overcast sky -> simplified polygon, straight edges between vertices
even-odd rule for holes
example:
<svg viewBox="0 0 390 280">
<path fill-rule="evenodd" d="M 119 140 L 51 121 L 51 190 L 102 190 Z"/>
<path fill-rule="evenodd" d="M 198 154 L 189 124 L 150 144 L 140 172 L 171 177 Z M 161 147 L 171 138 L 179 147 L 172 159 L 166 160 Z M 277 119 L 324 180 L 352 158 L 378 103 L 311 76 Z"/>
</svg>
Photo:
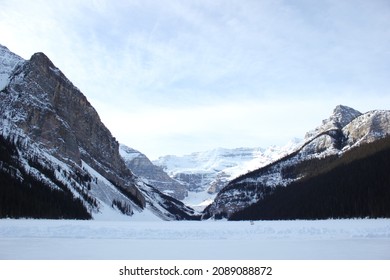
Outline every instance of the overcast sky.
<svg viewBox="0 0 390 280">
<path fill-rule="evenodd" d="M 267 147 L 271 145 L 284 145 L 293 137 L 303 138 L 306 131 L 314 128 L 330 115 L 337 104 L 345 104 L 363 112 L 373 109 L 390 109 L 390 1 L 386 0 L 218 0 L 112 1 L 106 0 L 86 1 L 0 0 L 0 43 L 28 60 L 34 52 L 44 52 L 87 97 L 117 140 L 144 153 L 151 159 L 168 154 L 180 155 L 220 147 Z"/>
</svg>

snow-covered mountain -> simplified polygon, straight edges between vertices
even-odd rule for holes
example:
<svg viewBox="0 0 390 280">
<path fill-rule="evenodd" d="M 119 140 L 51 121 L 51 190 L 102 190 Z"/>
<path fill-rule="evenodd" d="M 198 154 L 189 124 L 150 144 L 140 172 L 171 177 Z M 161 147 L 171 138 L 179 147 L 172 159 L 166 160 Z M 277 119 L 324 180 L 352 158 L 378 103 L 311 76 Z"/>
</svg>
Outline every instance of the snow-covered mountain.
<svg viewBox="0 0 390 280">
<path fill-rule="evenodd" d="M 196 212 L 184 204 L 207 207 L 203 213 L 203 218 L 216 217 L 246 217 L 247 213 L 258 217 L 258 211 L 272 208 L 274 212 L 288 212 L 291 208 L 279 209 L 292 204 L 303 205 L 308 201 L 314 201 L 315 207 L 325 209 L 331 204 L 331 210 L 346 213 L 353 217 L 357 213 L 374 217 L 387 215 L 390 192 L 388 188 L 390 162 L 390 110 L 375 110 L 363 114 L 346 106 L 337 106 L 332 115 L 313 131 L 308 132 L 302 142 L 293 141 L 284 147 L 259 148 L 217 149 L 181 157 L 173 156 L 162 157 L 153 164 L 141 153 L 118 143 L 101 121 L 98 114 L 85 97 L 43 53 L 35 53 L 30 60 L 25 60 L 0 45 L 0 217 L 14 217 L 100 219 L 127 218 L 175 220 L 180 219 L 198 219 Z M 343 203 L 352 204 L 353 211 L 349 213 Z M 185 200 L 181 202 L 163 192 Z M 324 196 L 312 193 L 319 189 Z M 353 202 L 344 199 L 354 196 Z M 360 190 L 358 195 L 349 191 Z M 329 193 L 336 186 L 341 188 Z M 362 196 L 371 199 L 368 203 Z"/>
<path fill-rule="evenodd" d="M 167 220 L 187 218 L 191 219 L 194 212 L 182 203 L 160 192 L 132 173 L 119 154 L 119 144 L 100 120 L 99 116 L 87 99 L 43 53 L 35 53 L 30 60 L 25 60 L 14 54 L 5 47 L 0 45 L 0 152 L 0 180 L 7 183 L 0 184 L 1 198 L 8 203 L 2 203 L 0 213 L 2 217 L 12 217 L 27 216 L 59 218 L 63 217 L 78 218 L 96 218 L 147 215 Z M 72 207 L 75 209 L 70 216 L 67 211 Z"/>
<path fill-rule="evenodd" d="M 363 114 L 346 106 L 339 105 L 334 109 L 333 114 L 314 130 L 307 133 L 303 142 L 290 153 L 284 157 L 268 165 L 241 176 L 233 180 L 218 194 L 213 203 L 205 211 L 205 217 L 228 217 L 254 204 L 259 203 L 274 192 L 276 188 L 289 186 L 293 183 L 315 175 L 325 173 L 335 166 L 339 165 L 344 154 L 366 144 L 374 143 L 374 148 L 376 142 L 389 136 L 390 132 L 390 111 L 384 110 L 375 110 Z M 353 158 L 359 158 L 355 154 Z"/>
<path fill-rule="evenodd" d="M 230 181 L 238 176 L 259 168 L 276 160 L 291 152 L 301 142 L 295 138 L 283 147 L 272 146 L 266 149 L 260 148 L 239 148 L 233 149 L 219 148 L 208 151 L 199 152 L 195 152 L 189 155 L 179 156 L 170 155 L 161 157 L 153 163 L 163 169 L 167 174 L 186 187 L 188 191 L 188 196 L 183 200 L 186 204 L 198 209 L 202 209 L 212 202 L 217 193 Z"/>
<path fill-rule="evenodd" d="M 1 45 L 0 46 L 0 91 L 4 89 L 8 84 L 9 83 L 10 73 L 12 73 L 14 69 L 24 61 L 22 58 L 15 54 L 11 52 L 5 47 Z"/>
<path fill-rule="evenodd" d="M 185 186 L 177 181 L 173 179 L 160 167 L 155 165 L 142 153 L 136 150 L 125 145 L 121 144 L 119 151 L 127 166 L 134 174 L 144 179 L 143 181 L 153 186 L 163 193 L 171 196 L 177 199 L 182 200 L 187 196 L 187 190 Z"/>
</svg>

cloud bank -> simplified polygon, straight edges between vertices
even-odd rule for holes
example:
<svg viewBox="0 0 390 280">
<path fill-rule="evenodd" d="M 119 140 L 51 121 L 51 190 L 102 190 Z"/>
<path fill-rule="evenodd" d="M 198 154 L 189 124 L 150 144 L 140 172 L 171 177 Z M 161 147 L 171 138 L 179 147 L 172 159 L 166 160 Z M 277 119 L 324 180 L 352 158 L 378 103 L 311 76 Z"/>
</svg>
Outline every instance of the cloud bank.
<svg viewBox="0 0 390 280">
<path fill-rule="evenodd" d="M 86 1 L 18 1 L 2 0 L 0 14 L 1 43 L 27 59 L 36 51 L 44 51 L 52 60 L 83 92 L 97 109 L 102 119 L 120 141 L 142 151 L 152 158 L 166 154 L 180 154 L 217 147 L 264 146 L 286 143 L 291 137 L 302 137 L 305 131 L 312 128 L 329 115 L 337 104 L 346 104 L 362 111 L 373 109 L 390 109 L 390 86 L 390 4 L 386 0 L 362 1 L 338 1 L 334 0 L 312 1 L 251 0 L 205 1 L 108 1 L 104 0 Z"/>
</svg>

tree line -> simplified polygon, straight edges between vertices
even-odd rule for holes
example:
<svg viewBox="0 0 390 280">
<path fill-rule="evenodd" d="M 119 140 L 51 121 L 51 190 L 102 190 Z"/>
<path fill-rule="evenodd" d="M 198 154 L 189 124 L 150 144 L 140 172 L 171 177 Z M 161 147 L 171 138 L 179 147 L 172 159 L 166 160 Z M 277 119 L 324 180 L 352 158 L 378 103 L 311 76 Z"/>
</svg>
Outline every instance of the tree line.
<svg viewBox="0 0 390 280">
<path fill-rule="evenodd" d="M 6 139 L 0 135 L 0 218 L 36 218 L 59 219 L 92 219 L 91 215 L 85 207 L 82 200 L 74 196 L 70 190 L 62 182 L 55 178 L 54 171 L 42 165 L 37 161 L 30 159 L 29 163 L 49 178 L 59 189 L 54 188 L 47 183 L 26 172 L 19 161 L 17 147 L 13 142 Z"/>
</svg>

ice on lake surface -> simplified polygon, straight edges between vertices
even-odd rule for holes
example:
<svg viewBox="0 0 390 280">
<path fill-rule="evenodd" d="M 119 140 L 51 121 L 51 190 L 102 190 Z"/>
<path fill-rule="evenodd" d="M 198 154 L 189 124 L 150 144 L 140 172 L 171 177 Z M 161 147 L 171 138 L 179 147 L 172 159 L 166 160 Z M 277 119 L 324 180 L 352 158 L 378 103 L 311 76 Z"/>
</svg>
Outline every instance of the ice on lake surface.
<svg viewBox="0 0 390 280">
<path fill-rule="evenodd" d="M 356 260 L 383 259 L 390 260 L 390 219 L 362 219 L 306 221 L 258 221 L 250 222 L 206 221 L 199 222 L 189 221 L 174 222 L 110 221 L 40 220 L 21 220 L 3 219 L 0 223 L 0 259 L 116 259 L 135 259 L 140 260 L 161 259 L 172 260 L 176 259 L 189 260 L 269 259 L 297 259 L 302 260 L 349 259 Z"/>
</svg>

